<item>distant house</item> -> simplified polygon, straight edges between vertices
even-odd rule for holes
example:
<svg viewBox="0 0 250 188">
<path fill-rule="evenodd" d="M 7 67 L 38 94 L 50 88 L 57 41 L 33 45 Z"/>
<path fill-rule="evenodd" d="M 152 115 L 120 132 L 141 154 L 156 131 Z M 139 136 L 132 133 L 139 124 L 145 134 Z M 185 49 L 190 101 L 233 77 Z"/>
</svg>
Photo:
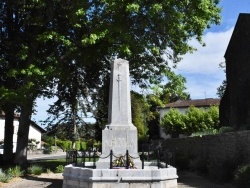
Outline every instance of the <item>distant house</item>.
<svg viewBox="0 0 250 188">
<path fill-rule="evenodd" d="M 30 139 L 34 139 L 38 142 L 40 142 L 37 145 L 37 149 L 40 149 L 41 147 L 41 139 L 42 133 L 45 133 L 46 131 L 35 123 L 36 122 L 31 121 L 30 124 L 29 134 L 28 138 Z M 17 135 L 19 123 L 19 118 L 21 117 L 17 114 L 15 114 L 14 119 L 13 125 L 14 125 L 13 143 L 13 151 L 17 150 L 16 149 L 17 139 Z M 4 138 L 5 120 L 5 114 L 2 112 L 0 112 L 0 141 L 3 142 Z"/>
<path fill-rule="evenodd" d="M 161 118 L 167 113 L 168 113 L 171 108 L 175 108 L 179 110 L 180 112 L 185 113 L 191 105 L 192 106 L 199 108 L 204 108 L 202 109 L 208 108 L 215 105 L 219 105 L 220 103 L 220 99 L 206 98 L 208 99 L 204 99 L 186 100 L 179 100 L 175 102 L 171 103 L 168 104 L 163 107 L 159 108 L 160 118 Z"/>
<path fill-rule="evenodd" d="M 168 113 L 169 112 L 171 108 L 175 108 L 179 110 L 180 112 L 185 113 L 186 113 L 189 107 L 192 106 L 196 107 L 197 108 L 201 108 L 205 109 L 215 105 L 220 105 L 220 99 L 206 98 L 208 99 L 204 99 L 186 100 L 179 100 L 175 102 L 171 103 L 168 104 L 163 107 L 159 108 L 158 108 L 160 115 L 160 119 L 164 117 L 164 115 Z M 169 138 L 169 136 L 165 134 L 163 130 L 160 127 L 160 137 L 165 139 L 168 138 Z"/>
</svg>

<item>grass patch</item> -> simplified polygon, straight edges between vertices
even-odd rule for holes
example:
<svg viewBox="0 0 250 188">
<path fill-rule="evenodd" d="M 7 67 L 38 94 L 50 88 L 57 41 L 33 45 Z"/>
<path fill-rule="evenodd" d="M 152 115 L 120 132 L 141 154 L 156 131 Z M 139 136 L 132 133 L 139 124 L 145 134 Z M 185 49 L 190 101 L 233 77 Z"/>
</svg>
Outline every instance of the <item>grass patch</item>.
<svg viewBox="0 0 250 188">
<path fill-rule="evenodd" d="M 12 179 L 12 176 L 9 175 L 3 172 L 1 168 L 0 170 L 0 182 L 7 183 Z"/>
<path fill-rule="evenodd" d="M 41 174 L 43 171 L 43 167 L 38 165 L 34 165 L 36 164 L 32 165 L 28 168 L 28 173 L 31 174 L 37 175 L 41 175 Z"/>
<path fill-rule="evenodd" d="M 14 166 L 16 167 L 11 167 L 7 169 L 6 173 L 11 176 L 14 177 L 19 177 L 24 175 L 24 171 L 22 171 L 20 166 Z"/>
<path fill-rule="evenodd" d="M 58 166 L 65 166 L 66 164 L 66 159 L 54 159 L 52 160 L 41 160 L 32 162 L 31 165 L 38 165 L 42 167 L 44 168 L 42 169 L 49 169 L 50 172 L 56 172 Z M 46 171 L 47 173 L 47 170 Z"/>
</svg>

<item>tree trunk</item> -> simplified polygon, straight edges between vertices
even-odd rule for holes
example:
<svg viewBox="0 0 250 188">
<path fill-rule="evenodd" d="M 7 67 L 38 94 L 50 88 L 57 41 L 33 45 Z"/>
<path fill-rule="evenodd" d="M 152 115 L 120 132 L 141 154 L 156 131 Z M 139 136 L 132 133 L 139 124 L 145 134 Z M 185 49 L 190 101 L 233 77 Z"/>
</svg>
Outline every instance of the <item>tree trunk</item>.
<svg viewBox="0 0 250 188">
<path fill-rule="evenodd" d="M 22 166 L 27 162 L 27 149 L 28 143 L 29 127 L 31 122 L 30 118 L 31 118 L 33 103 L 32 102 L 24 103 L 26 104 L 21 107 L 21 111 L 19 125 L 18 131 L 17 146 L 15 158 L 14 162 Z"/>
<path fill-rule="evenodd" d="M 3 107 L 3 108 L 5 115 L 5 121 L 4 138 L 4 149 L 3 160 L 4 164 L 9 164 L 13 163 L 13 141 L 14 127 L 13 123 L 14 119 L 14 107 L 12 104 L 8 104 Z"/>
</svg>

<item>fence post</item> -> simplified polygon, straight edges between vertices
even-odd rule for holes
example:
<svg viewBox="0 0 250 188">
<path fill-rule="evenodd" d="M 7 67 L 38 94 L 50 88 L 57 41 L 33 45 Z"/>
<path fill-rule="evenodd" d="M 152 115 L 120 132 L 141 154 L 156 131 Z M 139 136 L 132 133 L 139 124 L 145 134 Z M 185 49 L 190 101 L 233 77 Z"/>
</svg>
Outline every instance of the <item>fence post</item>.
<svg viewBox="0 0 250 188">
<path fill-rule="evenodd" d="M 126 152 L 126 169 L 129 169 L 129 153 L 127 149 Z"/>
<path fill-rule="evenodd" d="M 77 150 L 73 150 L 73 162 L 75 165 L 76 167 L 77 165 Z"/>
<path fill-rule="evenodd" d="M 82 154 L 83 159 L 82 157 L 83 162 L 81 163 L 83 163 L 83 167 L 85 167 L 85 149 Z"/>
<path fill-rule="evenodd" d="M 158 148 L 157 153 L 157 164 L 159 170 L 160 168 L 160 153 Z"/>
<path fill-rule="evenodd" d="M 112 149 L 111 151 L 110 149 L 110 169 L 114 168 L 113 167 L 112 159 L 113 153 Z"/>
<path fill-rule="evenodd" d="M 90 147 L 88 151 L 89 157 L 89 163 L 91 159 L 91 149 Z"/>
<path fill-rule="evenodd" d="M 94 152 L 93 161 L 93 167 L 95 170 L 96 166 L 96 150 L 92 151 Z"/>
<path fill-rule="evenodd" d="M 144 151 L 142 147 L 142 169 L 144 169 Z"/>
</svg>

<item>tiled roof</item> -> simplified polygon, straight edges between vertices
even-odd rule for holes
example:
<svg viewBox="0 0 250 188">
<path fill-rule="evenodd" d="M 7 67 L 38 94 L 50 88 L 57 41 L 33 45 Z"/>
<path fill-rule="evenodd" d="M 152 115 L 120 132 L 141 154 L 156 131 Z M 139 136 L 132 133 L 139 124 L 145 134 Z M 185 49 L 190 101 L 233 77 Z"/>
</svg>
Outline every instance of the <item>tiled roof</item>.
<svg viewBox="0 0 250 188">
<path fill-rule="evenodd" d="M 198 107 L 207 107 L 215 105 L 219 105 L 220 103 L 220 99 L 206 98 L 208 99 L 204 99 L 188 100 L 179 100 L 175 102 L 167 104 L 165 107 L 161 107 L 164 108 L 181 108 L 193 106 Z"/>
</svg>

